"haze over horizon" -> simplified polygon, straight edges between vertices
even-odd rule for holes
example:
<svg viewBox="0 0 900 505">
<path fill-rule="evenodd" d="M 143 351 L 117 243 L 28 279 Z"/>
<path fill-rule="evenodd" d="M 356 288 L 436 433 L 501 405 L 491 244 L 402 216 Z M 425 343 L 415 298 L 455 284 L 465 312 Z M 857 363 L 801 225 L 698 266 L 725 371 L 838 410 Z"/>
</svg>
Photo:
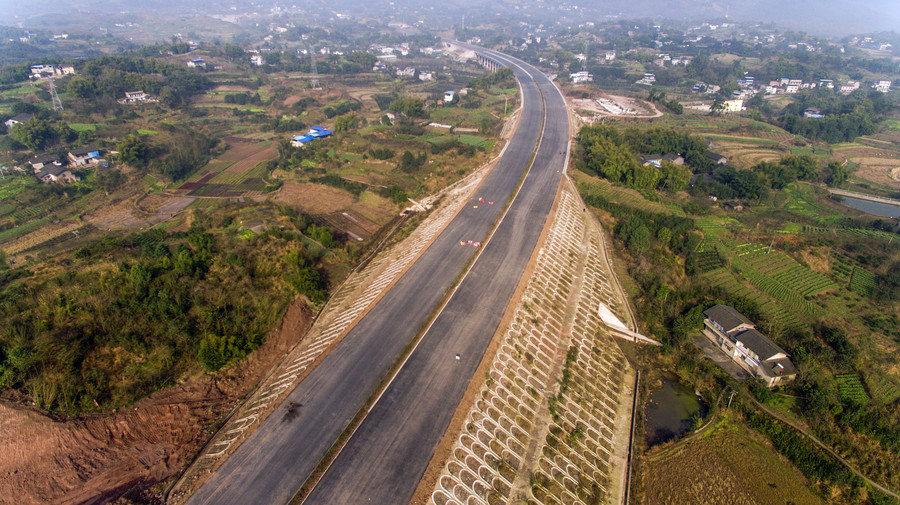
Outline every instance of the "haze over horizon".
<svg viewBox="0 0 900 505">
<path fill-rule="evenodd" d="M 307 5 L 294 1 L 265 0 L 243 3 L 227 0 L 212 0 L 201 2 L 185 2 L 170 0 L 152 0 L 137 2 L 126 0 L 0 0 L 0 23 L 13 26 L 50 28 L 54 26 L 54 15 L 62 16 L 76 12 L 84 14 L 106 15 L 132 13 L 157 13 L 175 16 L 220 15 L 237 12 L 254 12 L 264 16 L 284 12 L 286 16 L 314 8 L 325 18 L 336 13 L 371 17 L 383 13 L 386 18 L 403 19 L 421 13 L 429 13 L 428 24 L 451 25 L 466 13 L 472 21 L 502 11 L 533 19 L 537 22 L 551 21 L 572 22 L 595 20 L 600 21 L 614 17 L 622 19 L 643 18 L 695 21 L 726 18 L 739 22 L 756 22 L 773 23 L 782 28 L 804 31 L 814 35 L 839 37 L 850 35 L 900 29 L 900 8 L 894 0 L 870 0 L 851 2 L 836 0 L 820 0 L 812 10 L 806 0 L 612 0 L 601 2 L 575 0 L 559 4 L 543 0 L 510 0 L 488 3 L 472 0 L 451 0 L 436 6 L 412 0 L 376 0 L 369 2 L 354 0 L 337 0 L 330 2 L 324 10 L 319 6 Z M 66 26 L 66 19 L 60 18 L 57 26 Z"/>
</svg>

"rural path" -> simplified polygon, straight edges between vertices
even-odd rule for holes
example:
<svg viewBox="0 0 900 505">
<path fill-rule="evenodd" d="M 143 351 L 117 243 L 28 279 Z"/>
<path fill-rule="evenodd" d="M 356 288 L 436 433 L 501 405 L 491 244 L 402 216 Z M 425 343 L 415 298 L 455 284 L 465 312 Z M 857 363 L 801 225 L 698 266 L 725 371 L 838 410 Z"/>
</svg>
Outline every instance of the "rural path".
<svg viewBox="0 0 900 505">
<path fill-rule="evenodd" d="M 846 460 L 830 447 L 818 439 L 805 428 L 779 414 L 748 395 L 746 395 L 757 407 L 776 419 L 790 426 L 808 438 L 821 448 L 830 454 L 849 470 L 868 484 L 896 500 L 900 502 L 900 494 L 893 491 L 875 482 L 859 471 L 856 467 Z"/>
</svg>

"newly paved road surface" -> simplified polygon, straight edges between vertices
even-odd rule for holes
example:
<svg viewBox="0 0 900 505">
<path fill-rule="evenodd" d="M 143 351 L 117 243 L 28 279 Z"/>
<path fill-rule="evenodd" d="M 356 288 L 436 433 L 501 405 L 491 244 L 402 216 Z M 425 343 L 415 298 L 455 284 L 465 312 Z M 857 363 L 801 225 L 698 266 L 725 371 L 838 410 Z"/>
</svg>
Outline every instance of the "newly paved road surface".
<svg viewBox="0 0 900 505">
<path fill-rule="evenodd" d="M 305 502 L 312 505 L 361 504 L 405 504 L 410 500 L 478 365 L 487 348 L 535 247 L 554 200 L 564 163 L 569 133 L 564 101 L 549 79 L 536 70 L 516 60 L 518 73 L 528 70 L 541 89 L 545 103 L 546 121 L 540 146 L 531 170 L 509 211 L 471 270 L 393 381 Z M 493 57 L 513 63 L 513 59 L 494 53 Z"/>
<path fill-rule="evenodd" d="M 527 73 L 517 70 L 523 96 L 523 109 L 520 123 L 503 156 L 485 180 L 478 194 L 447 227 L 383 298 L 286 399 L 187 501 L 189 505 L 212 504 L 220 505 L 273 504 L 280 505 L 288 502 L 337 438 L 405 347 L 419 330 L 464 266 L 476 252 L 475 247 L 458 245 L 460 240 L 484 240 L 525 170 L 540 136 L 544 110 L 538 86 Z M 538 232 L 550 207 L 534 217 L 523 216 L 510 220 L 517 228 Z M 544 174 L 543 179 L 525 182 L 530 187 L 541 183 L 548 195 L 554 192 L 559 174 L 542 168 L 535 173 Z M 507 249 L 517 249 L 526 258 L 532 248 L 506 238 Z M 456 349 L 466 356 L 465 366 L 475 359 L 476 347 Z M 541 154 L 545 167 L 551 154 L 560 157 L 561 146 L 555 145 L 555 153 Z M 491 273 L 500 270 L 503 259 L 495 257 Z M 480 195 L 495 205 L 486 205 L 476 201 Z M 493 309 L 502 312 L 505 302 Z M 493 329 L 485 327 L 484 332 L 492 333 Z"/>
</svg>

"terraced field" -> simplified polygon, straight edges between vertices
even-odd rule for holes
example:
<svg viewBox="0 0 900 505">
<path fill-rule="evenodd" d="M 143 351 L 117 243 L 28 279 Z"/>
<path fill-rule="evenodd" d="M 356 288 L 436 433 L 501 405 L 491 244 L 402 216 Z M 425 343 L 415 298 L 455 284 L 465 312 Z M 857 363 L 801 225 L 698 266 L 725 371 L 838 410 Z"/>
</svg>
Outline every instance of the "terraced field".
<svg viewBox="0 0 900 505">
<path fill-rule="evenodd" d="M 739 221 L 729 217 L 702 217 L 695 221 L 696 226 L 707 235 L 714 235 L 727 230 L 729 228 L 739 228 L 743 226 Z"/>
<path fill-rule="evenodd" d="M 275 150 L 271 143 L 259 143 L 255 140 L 235 137 L 229 137 L 229 147 L 223 155 L 211 161 L 199 172 L 178 188 L 189 196 L 202 197 L 219 197 L 258 196 L 267 190 L 266 178 L 268 174 L 262 162 L 274 158 Z"/>
<path fill-rule="evenodd" d="M 732 272 L 724 268 L 708 272 L 705 275 L 711 286 L 719 287 L 728 293 L 737 296 L 745 297 L 756 302 L 765 316 L 779 328 L 783 329 L 794 328 L 805 323 L 795 315 L 780 304 L 774 301 L 763 291 L 745 282 L 739 281 Z"/>
<path fill-rule="evenodd" d="M 576 180 L 578 180 L 580 185 L 587 186 L 591 192 L 595 192 L 611 202 L 640 210 L 647 213 L 685 216 L 683 211 L 678 205 L 667 206 L 661 203 L 655 202 L 648 200 L 635 190 L 614 186 L 608 181 L 604 179 L 591 179 L 576 174 Z"/>
<path fill-rule="evenodd" d="M 623 320 L 628 320 L 624 306 L 610 280 L 612 275 L 605 259 L 600 231 L 585 224 L 575 197 L 565 192 L 548 240 L 540 252 L 535 270 L 502 340 L 485 383 L 460 432 L 429 500 L 432 505 L 481 503 L 580 504 L 610 502 L 622 492 L 616 448 L 616 429 L 628 420 L 629 410 L 621 411 L 623 388 L 631 369 L 598 318 L 597 306 L 604 302 Z"/>
<path fill-rule="evenodd" d="M 804 266 L 785 254 L 778 251 L 769 251 L 767 247 L 759 244 L 749 243 L 737 245 L 735 249 L 736 253 L 747 261 L 754 269 L 778 282 L 805 297 L 809 297 L 822 292 L 838 288 L 837 284 L 827 277 Z"/>
<path fill-rule="evenodd" d="M 872 397 L 882 403 L 887 404 L 896 400 L 900 395 L 900 381 L 895 377 L 887 377 L 883 374 L 879 373 L 873 373 L 866 376 L 865 381 L 868 388 L 872 395 Z"/>
<path fill-rule="evenodd" d="M 852 271 L 849 285 L 849 289 L 858 293 L 864 296 L 872 296 L 876 288 L 876 276 L 872 273 L 858 266 L 855 266 Z"/>
</svg>

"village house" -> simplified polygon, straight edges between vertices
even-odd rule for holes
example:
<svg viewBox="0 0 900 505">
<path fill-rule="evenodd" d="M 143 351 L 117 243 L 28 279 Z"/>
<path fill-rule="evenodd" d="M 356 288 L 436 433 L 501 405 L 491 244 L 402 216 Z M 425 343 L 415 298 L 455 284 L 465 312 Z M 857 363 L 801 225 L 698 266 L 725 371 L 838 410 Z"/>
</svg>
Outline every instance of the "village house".
<svg viewBox="0 0 900 505">
<path fill-rule="evenodd" d="M 585 71 L 581 71 L 574 73 L 570 74 L 570 78 L 573 84 L 577 84 L 587 82 L 593 82 L 593 75 Z"/>
<path fill-rule="evenodd" d="M 100 162 L 100 155 L 97 148 L 91 147 L 69 151 L 67 155 L 68 163 L 71 166 L 77 167 Z"/>
<path fill-rule="evenodd" d="M 36 156 L 27 162 L 32 165 L 32 167 L 35 173 L 47 166 L 55 165 L 57 166 L 61 166 L 60 157 L 55 154 L 44 154 L 46 155 Z"/>
<path fill-rule="evenodd" d="M 25 113 L 20 113 L 22 114 L 18 114 L 7 120 L 4 123 L 8 130 L 18 124 L 24 123 L 32 119 L 33 115 Z"/>
<path fill-rule="evenodd" d="M 714 164 L 722 165 L 727 164 L 727 158 L 723 155 L 709 151 L 708 156 Z"/>
<path fill-rule="evenodd" d="M 725 112 L 741 112 L 743 109 L 743 99 L 736 99 L 734 100 L 727 100 L 723 102 L 723 106 L 722 111 Z"/>
<path fill-rule="evenodd" d="M 76 175 L 66 166 L 59 166 L 54 164 L 44 165 L 42 169 L 35 171 L 35 176 L 43 183 L 49 183 L 68 184 L 76 182 L 81 179 Z"/>
<path fill-rule="evenodd" d="M 880 92 L 885 93 L 890 92 L 892 81 L 890 80 L 880 80 L 875 82 L 873 88 Z"/>
<path fill-rule="evenodd" d="M 332 135 L 333 131 L 321 126 L 311 126 L 309 131 L 306 134 L 293 136 L 291 140 L 291 145 L 295 147 L 302 147 L 307 143 L 317 139 L 326 137 Z"/>
<path fill-rule="evenodd" d="M 819 108 L 811 107 L 806 109 L 803 114 L 805 118 L 822 118 L 824 117 Z"/>
<path fill-rule="evenodd" d="M 656 81 L 655 74 L 651 73 L 645 73 L 641 79 L 635 82 L 636 84 L 643 85 L 651 85 Z"/>
<path fill-rule="evenodd" d="M 860 88 L 860 83 L 857 81 L 851 81 L 840 84 L 839 92 L 846 95 L 851 93 L 856 90 Z"/>
<path fill-rule="evenodd" d="M 129 103 L 146 102 L 155 102 L 158 100 L 152 97 L 144 92 L 139 90 L 140 91 L 135 91 L 125 92 L 125 98 L 117 100 L 120 103 L 125 104 Z"/>
<path fill-rule="evenodd" d="M 668 153 L 663 155 L 655 154 L 641 156 L 644 165 L 652 165 L 659 168 L 663 162 L 671 163 L 679 166 L 683 165 L 685 160 L 681 155 L 673 153 Z"/>
<path fill-rule="evenodd" d="M 734 308 L 722 305 L 715 305 L 704 312 L 705 316 L 703 334 L 743 369 L 764 381 L 769 388 L 796 378 L 796 369 L 785 351 L 756 329 L 754 324 Z"/>
</svg>

